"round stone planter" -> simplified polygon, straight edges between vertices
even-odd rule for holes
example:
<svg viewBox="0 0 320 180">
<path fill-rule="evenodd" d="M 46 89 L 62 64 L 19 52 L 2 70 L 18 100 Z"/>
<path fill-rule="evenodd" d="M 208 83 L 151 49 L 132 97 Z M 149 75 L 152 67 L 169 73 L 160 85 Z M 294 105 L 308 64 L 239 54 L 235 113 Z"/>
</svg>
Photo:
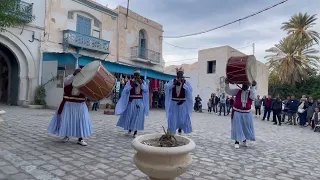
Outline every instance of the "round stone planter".
<svg viewBox="0 0 320 180">
<path fill-rule="evenodd" d="M 191 165 L 192 161 L 192 157 L 189 153 L 195 149 L 195 145 L 194 141 L 186 137 L 180 136 L 174 136 L 179 141 L 185 141 L 186 145 L 178 147 L 155 147 L 143 144 L 140 142 L 151 139 L 159 138 L 164 134 L 146 134 L 148 135 L 137 136 L 132 142 L 132 146 L 137 152 L 134 157 L 134 162 L 138 169 L 150 177 L 151 180 L 172 180 L 186 172 Z"/>
<path fill-rule="evenodd" d="M 46 107 L 42 105 L 29 105 L 27 106 L 31 109 L 43 109 Z"/>
</svg>

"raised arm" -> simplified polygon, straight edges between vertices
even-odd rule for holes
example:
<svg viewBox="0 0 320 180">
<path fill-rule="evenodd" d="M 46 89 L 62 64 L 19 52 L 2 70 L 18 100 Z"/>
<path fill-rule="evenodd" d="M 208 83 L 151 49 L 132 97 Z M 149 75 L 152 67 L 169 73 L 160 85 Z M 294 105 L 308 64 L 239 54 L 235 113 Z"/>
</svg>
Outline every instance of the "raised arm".
<svg viewBox="0 0 320 180">
<path fill-rule="evenodd" d="M 170 89 L 174 88 L 173 81 L 175 80 L 170 80 L 169 82 L 164 85 L 164 88 L 167 90 L 172 90 Z"/>
<path fill-rule="evenodd" d="M 64 85 L 70 85 L 73 81 L 74 75 L 72 74 L 64 78 Z"/>
<path fill-rule="evenodd" d="M 149 92 L 149 88 L 147 82 L 145 81 L 143 81 L 142 85 L 141 83 L 141 88 L 143 92 L 148 93 Z"/>
<path fill-rule="evenodd" d="M 237 94 L 239 90 L 237 89 L 231 89 L 228 83 L 227 83 L 225 87 L 225 92 L 230 95 L 232 96 L 236 96 L 236 94 Z"/>
<path fill-rule="evenodd" d="M 251 100 L 255 100 L 256 94 L 256 90 L 257 86 L 251 86 L 249 92 L 250 90 L 250 94 L 249 97 Z"/>
</svg>

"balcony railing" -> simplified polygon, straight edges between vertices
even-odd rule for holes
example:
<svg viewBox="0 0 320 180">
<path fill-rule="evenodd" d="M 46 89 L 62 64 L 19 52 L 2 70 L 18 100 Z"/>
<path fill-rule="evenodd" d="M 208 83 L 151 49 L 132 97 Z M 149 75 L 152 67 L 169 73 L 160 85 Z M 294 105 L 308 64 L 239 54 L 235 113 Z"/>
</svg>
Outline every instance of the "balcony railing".
<svg viewBox="0 0 320 180">
<path fill-rule="evenodd" d="M 110 41 L 108 41 L 94 37 L 82 34 L 79 33 L 71 30 L 64 30 L 63 33 L 63 42 L 64 50 L 66 50 L 71 46 L 77 48 L 104 53 L 109 54 L 109 47 Z"/>
<path fill-rule="evenodd" d="M 34 19 L 33 12 L 33 3 L 29 3 L 22 1 L 20 1 L 14 5 L 12 9 L 7 12 L 13 16 L 17 17 L 21 20 L 26 22 L 30 22 Z"/>
<path fill-rule="evenodd" d="M 149 62 L 155 64 L 159 64 L 160 62 L 161 54 L 158 52 L 153 51 L 148 49 L 142 48 L 138 46 L 134 46 L 136 47 L 131 47 L 131 59 L 134 60 Z"/>
</svg>

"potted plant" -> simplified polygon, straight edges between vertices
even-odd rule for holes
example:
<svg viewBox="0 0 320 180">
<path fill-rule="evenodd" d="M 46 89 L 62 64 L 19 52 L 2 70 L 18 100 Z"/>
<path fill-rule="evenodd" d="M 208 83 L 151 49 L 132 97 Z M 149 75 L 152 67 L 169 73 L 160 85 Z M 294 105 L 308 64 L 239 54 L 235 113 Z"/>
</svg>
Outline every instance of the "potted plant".
<svg viewBox="0 0 320 180">
<path fill-rule="evenodd" d="M 195 149 L 195 144 L 193 140 L 183 136 L 173 135 L 168 129 L 167 131 L 163 128 L 165 134 L 149 134 L 136 137 L 132 142 L 132 146 L 137 152 L 134 157 L 134 162 L 139 170 L 150 177 L 151 180 L 172 180 L 186 172 L 191 165 L 192 161 L 192 157 L 189 153 Z"/>
<path fill-rule="evenodd" d="M 46 93 L 45 86 L 43 85 L 39 85 L 36 89 L 34 100 L 34 103 L 31 105 L 29 105 L 29 108 L 36 109 L 40 109 L 45 108 L 46 104 L 45 97 L 46 99 Z"/>
</svg>

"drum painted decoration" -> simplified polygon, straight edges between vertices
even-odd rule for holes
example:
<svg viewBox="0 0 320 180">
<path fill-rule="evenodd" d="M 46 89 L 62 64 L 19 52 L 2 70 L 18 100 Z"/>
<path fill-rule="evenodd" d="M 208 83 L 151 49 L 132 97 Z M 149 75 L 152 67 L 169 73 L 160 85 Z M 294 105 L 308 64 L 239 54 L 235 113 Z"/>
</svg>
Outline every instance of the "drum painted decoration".
<svg viewBox="0 0 320 180">
<path fill-rule="evenodd" d="M 73 82 L 73 86 L 79 89 L 86 97 L 92 101 L 99 101 L 107 97 L 112 93 L 114 88 L 115 88 L 116 82 L 116 78 L 109 72 L 107 70 L 101 63 L 100 61 L 93 61 L 82 68 L 80 73 L 77 74 L 74 78 Z"/>
<path fill-rule="evenodd" d="M 227 78 L 231 83 L 238 84 L 252 83 L 252 81 L 256 79 L 257 70 L 256 69 L 256 58 L 252 55 L 248 55 L 250 56 L 243 56 L 233 57 L 229 58 L 229 59 L 226 66 L 226 72 Z"/>
</svg>

